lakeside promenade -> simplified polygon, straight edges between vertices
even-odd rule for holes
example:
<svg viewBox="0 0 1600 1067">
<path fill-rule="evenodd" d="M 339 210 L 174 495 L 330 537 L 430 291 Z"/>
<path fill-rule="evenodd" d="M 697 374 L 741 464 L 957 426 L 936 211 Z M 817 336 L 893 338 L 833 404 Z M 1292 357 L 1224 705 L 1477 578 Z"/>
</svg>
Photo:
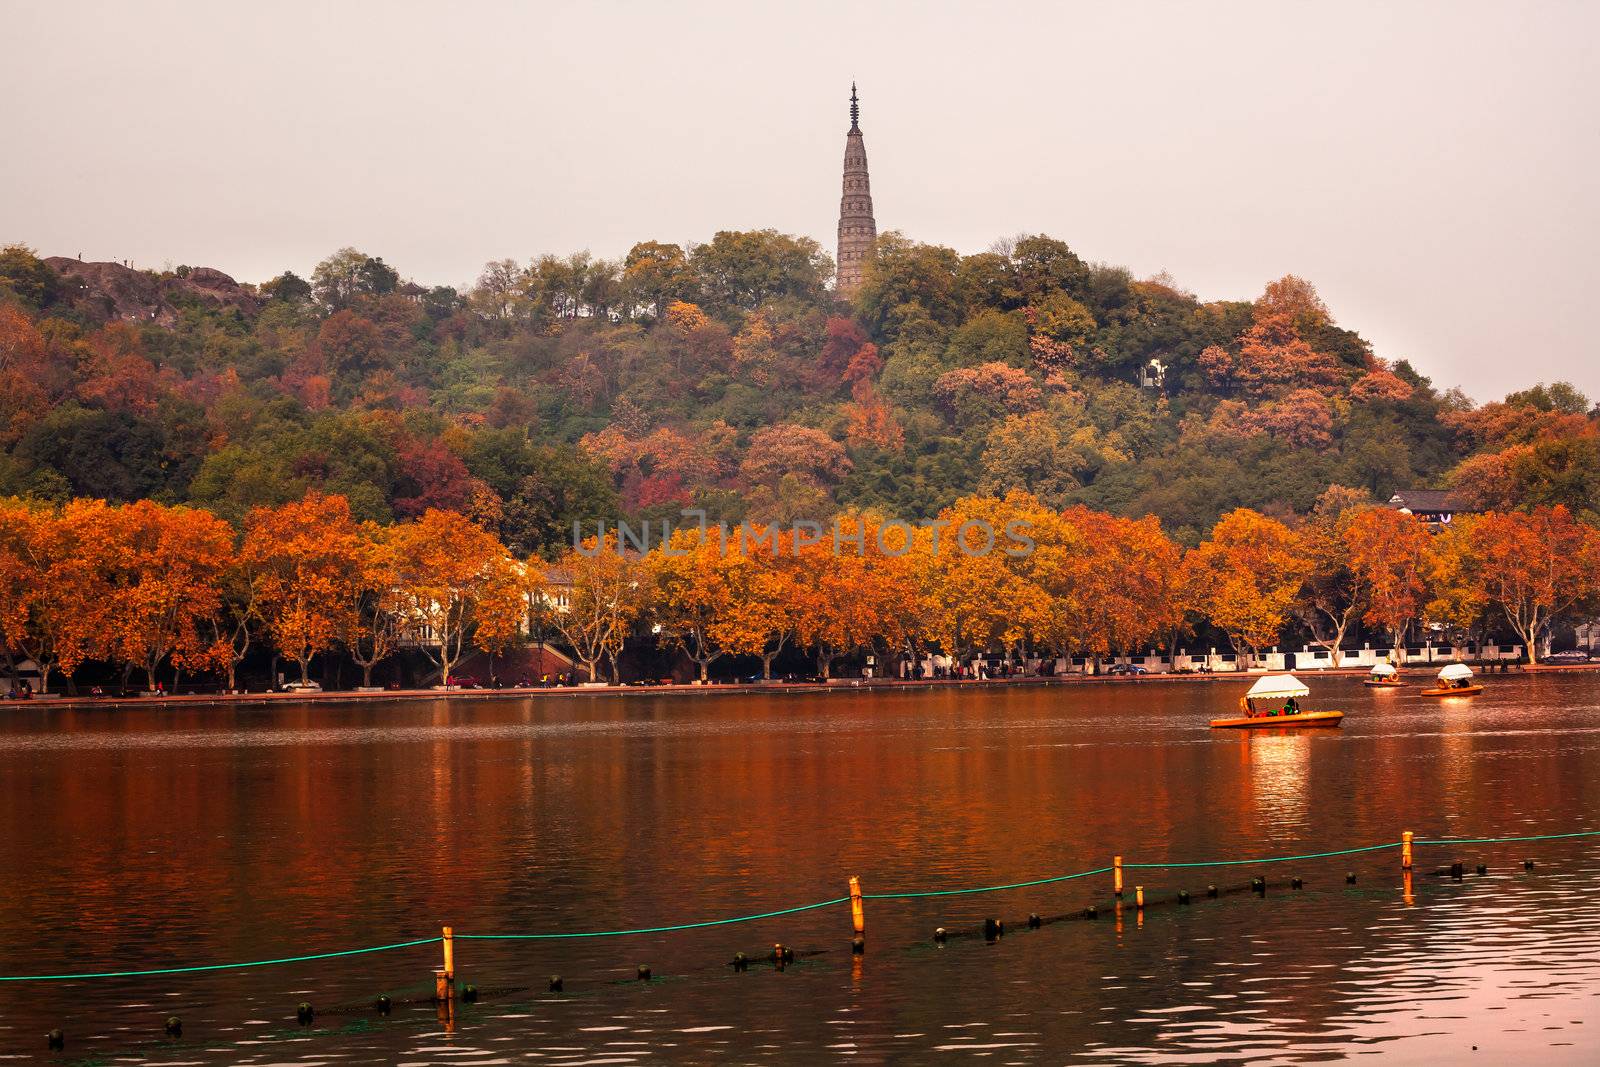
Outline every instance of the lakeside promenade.
<svg viewBox="0 0 1600 1067">
<path fill-rule="evenodd" d="M 390 689 L 371 691 L 196 693 L 128 697 L 49 694 L 28 699 L 0 699 L 0 709 L 28 707 L 75 708 L 249 706 L 284 702 L 332 704 L 405 700 L 491 700 L 596 696 L 618 697 L 669 694 L 727 695 L 746 694 L 798 694 L 870 690 L 888 691 L 1031 686 L 1224 684 L 1260 676 L 1260 670 L 1201 674 L 1085 675 L 1020 675 L 1002 678 L 926 679 L 878 679 L 844 678 L 825 681 L 783 681 L 692 684 L 688 683 L 634 685 L 592 684 L 535 687 Z M 1600 661 L 1584 664 L 1510 665 L 1506 674 L 1530 674 L 1600 672 Z M 1329 668 L 1300 672 L 1310 677 L 1363 677 L 1370 668 Z M 1419 678 L 1432 672 L 1412 671 Z"/>
</svg>

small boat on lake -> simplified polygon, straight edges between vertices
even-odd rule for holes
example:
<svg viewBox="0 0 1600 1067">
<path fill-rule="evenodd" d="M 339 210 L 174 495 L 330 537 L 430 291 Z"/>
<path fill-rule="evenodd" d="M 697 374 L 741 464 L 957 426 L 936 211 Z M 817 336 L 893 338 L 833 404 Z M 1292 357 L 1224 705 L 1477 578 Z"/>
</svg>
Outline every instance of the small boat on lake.
<svg viewBox="0 0 1600 1067">
<path fill-rule="evenodd" d="M 1437 696 L 1463 696 L 1472 695 L 1483 691 L 1483 685 L 1474 681 L 1473 671 L 1466 665 L 1461 663 L 1453 663 L 1446 666 L 1440 671 L 1435 685 L 1421 690 L 1422 695 Z"/>
<path fill-rule="evenodd" d="M 1382 662 L 1374 665 L 1369 676 L 1363 683 L 1367 686 L 1377 688 L 1398 688 L 1404 685 L 1400 678 L 1398 670 L 1392 663 Z"/>
<path fill-rule="evenodd" d="M 1300 709 L 1298 700 L 1309 695 L 1309 688 L 1291 674 L 1265 675 L 1258 679 L 1246 695 L 1240 698 L 1240 717 L 1217 719 L 1210 721 L 1211 728 L 1255 729 L 1339 726 L 1344 716 L 1341 711 L 1305 711 Z"/>
</svg>

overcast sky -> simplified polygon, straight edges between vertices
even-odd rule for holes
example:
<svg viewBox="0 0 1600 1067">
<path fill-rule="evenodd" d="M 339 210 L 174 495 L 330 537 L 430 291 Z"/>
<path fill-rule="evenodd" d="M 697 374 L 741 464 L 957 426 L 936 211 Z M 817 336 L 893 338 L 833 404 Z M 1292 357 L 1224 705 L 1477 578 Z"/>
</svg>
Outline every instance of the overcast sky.
<svg viewBox="0 0 1600 1067">
<path fill-rule="evenodd" d="M 1339 321 L 1440 382 L 1486 400 L 1539 380 L 1567 379 L 1600 397 L 1600 362 L 1591 322 L 1597 284 L 1600 3 L 936 3 L 398 3 L 46 3 L 0 0 L 0 242 L 22 241 L 47 254 L 217 267 L 247 282 L 309 268 L 333 249 L 354 244 L 425 284 L 468 284 L 488 259 L 582 250 L 618 258 L 637 240 L 702 241 L 719 229 L 773 227 L 833 245 L 850 79 L 859 81 L 878 227 L 974 253 L 1005 235 L 1040 231 L 1065 240 L 1085 258 L 1124 265 L 1143 277 L 1163 270 L 1203 298 L 1248 298 L 1288 271 L 1313 280 Z"/>
</svg>

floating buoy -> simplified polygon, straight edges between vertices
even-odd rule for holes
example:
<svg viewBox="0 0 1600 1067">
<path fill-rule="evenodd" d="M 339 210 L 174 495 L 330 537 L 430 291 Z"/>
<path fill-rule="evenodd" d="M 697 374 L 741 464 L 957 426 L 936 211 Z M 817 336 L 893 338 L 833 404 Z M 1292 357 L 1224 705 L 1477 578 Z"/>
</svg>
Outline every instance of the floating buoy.
<svg viewBox="0 0 1600 1067">
<path fill-rule="evenodd" d="M 994 918 L 989 918 L 984 920 L 984 935 L 987 940 L 994 941 L 1003 935 L 1004 929 L 1003 922 Z"/>
<path fill-rule="evenodd" d="M 182 1022 L 177 1016 L 170 1016 L 165 1020 L 164 1031 L 168 1036 L 179 1037 L 182 1033 Z"/>
<path fill-rule="evenodd" d="M 1180 890 L 1177 895 L 1177 903 L 1180 905 L 1186 905 L 1190 904 L 1190 893 L 1186 890 Z"/>
<path fill-rule="evenodd" d="M 642 981 L 650 981 L 652 976 L 650 966 L 641 964 L 637 968 L 637 980 Z"/>
<path fill-rule="evenodd" d="M 1535 866 L 1534 860 L 1530 858 L 1524 860 L 1524 866 L 1525 870 L 1533 870 Z"/>
<path fill-rule="evenodd" d="M 1345 878 L 1346 884 L 1352 885 L 1356 883 L 1356 876 L 1354 872 L 1347 872 L 1346 879 Z"/>
<path fill-rule="evenodd" d="M 1463 877 L 1464 867 L 1462 863 L 1458 862 L 1454 862 L 1451 866 L 1450 871 L 1450 875 L 1453 880 L 1460 881 Z"/>
<path fill-rule="evenodd" d="M 865 941 L 863 936 L 857 936 L 852 938 L 851 946 L 853 955 L 860 955 L 864 954 L 865 948 Z"/>
<path fill-rule="evenodd" d="M 947 932 L 943 926 L 935 929 L 933 936 L 933 941 L 937 944 L 944 944 L 947 939 Z"/>
<path fill-rule="evenodd" d="M 390 997 L 386 995 L 380 995 L 376 1000 L 374 1004 L 375 1010 L 382 1015 L 390 1015 L 392 1008 L 392 1002 Z"/>
<path fill-rule="evenodd" d="M 1219 891 L 1216 885 L 1208 885 L 1207 890 L 1207 896 L 1214 899 L 1219 896 Z"/>
<path fill-rule="evenodd" d="M 1094 906 L 1089 906 L 1084 911 L 1083 915 L 1086 920 L 1096 920 L 1098 917 L 1098 909 Z"/>
<path fill-rule="evenodd" d="M 58 1051 L 64 1049 L 65 1036 L 63 1031 L 59 1029 L 52 1029 L 47 1035 L 47 1044 L 49 1049 Z"/>
<path fill-rule="evenodd" d="M 1484 875 L 1487 873 L 1487 869 L 1486 865 L 1481 863 L 1476 866 L 1476 873 L 1479 875 Z"/>
<path fill-rule="evenodd" d="M 1042 919 L 1040 915 L 1036 913 L 1031 913 L 1028 918 L 1028 927 L 1031 929 L 1039 929 L 1042 925 Z"/>
<path fill-rule="evenodd" d="M 469 1003 L 476 1002 L 478 998 L 478 990 L 475 985 L 469 983 L 464 986 L 462 992 L 463 1000 Z"/>
<path fill-rule="evenodd" d="M 297 1019 L 302 1025 L 310 1023 L 314 1018 L 314 1011 L 312 1005 L 308 1002 L 302 1001 L 297 1007 Z"/>
<path fill-rule="evenodd" d="M 557 993 L 563 992 L 564 988 L 563 979 L 559 976 L 551 976 L 548 985 L 548 992 Z"/>
<path fill-rule="evenodd" d="M 1291 881 L 1291 888 L 1295 890 L 1303 889 L 1303 880 L 1299 877 L 1293 877 Z"/>
<path fill-rule="evenodd" d="M 736 972 L 743 972 L 747 970 L 748 966 L 748 960 L 745 954 L 741 952 L 736 952 L 731 964 Z"/>
<path fill-rule="evenodd" d="M 1262 877 L 1253 877 L 1251 883 L 1251 890 L 1264 897 L 1266 889 L 1265 879 Z"/>
</svg>

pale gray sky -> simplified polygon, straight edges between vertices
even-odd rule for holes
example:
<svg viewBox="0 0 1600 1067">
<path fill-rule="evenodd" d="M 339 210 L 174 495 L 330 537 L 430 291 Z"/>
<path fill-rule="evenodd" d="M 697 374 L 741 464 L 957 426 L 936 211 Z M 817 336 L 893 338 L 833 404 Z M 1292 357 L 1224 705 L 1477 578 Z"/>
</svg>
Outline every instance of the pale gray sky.
<svg viewBox="0 0 1600 1067">
<path fill-rule="evenodd" d="M 310 266 L 337 247 L 355 244 L 424 283 L 466 284 L 488 259 L 580 250 L 616 258 L 636 240 L 704 241 L 717 229 L 773 227 L 833 244 L 850 79 L 859 81 L 879 227 L 972 253 L 1017 232 L 1049 232 L 1089 258 L 1172 275 L 1203 298 L 1249 298 L 1287 271 L 1310 277 L 1341 322 L 1445 384 L 1485 400 L 1539 380 L 1565 378 L 1600 397 L 1600 365 L 1590 313 L 1597 287 L 1595 171 L 1600 149 L 1600 3 L 1290 3 L 736 3 L 137 3 L 0 0 L 0 241 L 23 241 L 48 254 L 215 266 L 249 282 Z"/>
</svg>

